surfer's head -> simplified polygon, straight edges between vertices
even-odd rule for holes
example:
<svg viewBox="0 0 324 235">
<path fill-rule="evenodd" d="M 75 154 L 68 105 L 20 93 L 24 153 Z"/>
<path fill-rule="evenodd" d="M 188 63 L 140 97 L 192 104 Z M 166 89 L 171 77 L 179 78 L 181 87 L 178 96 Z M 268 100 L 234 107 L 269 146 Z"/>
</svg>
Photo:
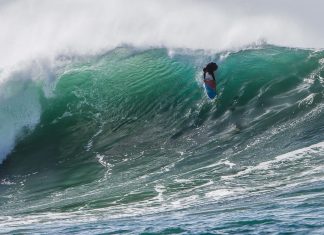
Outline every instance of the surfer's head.
<svg viewBox="0 0 324 235">
<path fill-rule="evenodd" d="M 218 69 L 218 65 L 216 63 L 212 62 L 208 64 L 207 65 L 203 70 L 204 72 L 208 72 L 210 73 L 214 72 Z"/>
</svg>

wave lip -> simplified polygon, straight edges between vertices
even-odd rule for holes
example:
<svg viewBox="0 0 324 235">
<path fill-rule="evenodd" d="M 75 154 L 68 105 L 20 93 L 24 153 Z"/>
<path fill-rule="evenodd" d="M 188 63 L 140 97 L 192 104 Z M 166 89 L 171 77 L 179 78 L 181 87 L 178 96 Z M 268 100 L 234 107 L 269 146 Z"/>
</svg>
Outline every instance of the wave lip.
<svg viewBox="0 0 324 235">
<path fill-rule="evenodd" d="M 55 79 L 53 81 L 53 75 L 46 63 L 39 61 L 39 63 L 32 63 L 22 64 L 19 68 L 9 69 L 1 73 L 0 74 L 0 164 L 5 159 L 8 154 L 12 151 L 15 145 L 16 141 L 32 131 L 36 125 L 40 122 L 42 112 L 41 101 L 41 97 L 45 96 L 47 97 L 51 96 L 54 87 Z"/>
<path fill-rule="evenodd" d="M 7 155 L 11 152 L 14 147 L 17 138 L 35 127 L 35 125 L 39 123 L 41 114 L 41 106 L 39 102 L 39 98 L 36 90 L 29 84 L 26 88 L 18 89 L 6 99 L 0 101 L 0 124 L 1 122 L 0 131 L 0 163 L 4 160 Z M 15 88 L 17 88 L 17 84 L 14 84 Z M 10 89 L 7 85 L 5 89 Z"/>
</svg>

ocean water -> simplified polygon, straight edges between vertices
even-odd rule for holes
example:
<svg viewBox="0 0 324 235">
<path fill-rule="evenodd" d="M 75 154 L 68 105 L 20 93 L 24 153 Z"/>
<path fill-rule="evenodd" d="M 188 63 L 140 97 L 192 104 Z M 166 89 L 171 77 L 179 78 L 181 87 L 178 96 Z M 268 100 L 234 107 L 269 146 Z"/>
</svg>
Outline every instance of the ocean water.
<svg viewBox="0 0 324 235">
<path fill-rule="evenodd" d="M 291 0 L 275 1 L 270 4 L 260 0 L 245 4 L 232 1 L 188 1 L 183 5 L 183 1 L 138 1 L 136 5 L 128 0 L 90 2 L 86 0 L 57 2 L 29 0 L 25 1 L 0 1 L 0 80 L 0 234 L 324 234 L 324 50 L 322 24 L 317 21 L 322 4 L 313 0 L 294 3 L 291 9 Z M 206 95 L 202 80 L 202 68 L 211 61 L 217 62 L 219 68 L 216 74 L 218 98 L 212 101 Z M 206 20 L 215 20 L 212 30 L 204 30 L 202 26 Z M 313 9 L 309 16 L 305 9 Z"/>
<path fill-rule="evenodd" d="M 182 234 L 263 233 L 285 232 L 302 233 L 324 233 L 323 221 L 324 165 L 324 102 L 324 53 L 319 51 L 285 48 L 268 45 L 261 45 L 255 48 L 217 54 L 206 54 L 202 51 L 177 50 L 171 51 L 162 48 L 141 50 L 129 47 L 116 48 L 99 56 L 71 58 L 63 57 L 58 58 L 57 65 L 51 72 L 56 78 L 50 94 L 45 96 L 43 83 L 31 80 L 4 83 L 7 93 L 1 104 L 1 121 L 4 127 L 2 137 L 11 136 L 12 127 L 23 127 L 15 146 L 0 167 L 1 218 L 0 231 L 7 233 L 81 234 L 104 233 Z M 202 86 L 201 69 L 209 60 L 218 61 L 220 66 L 217 72 L 219 98 L 215 102 L 208 99 Z M 28 70 L 21 72 L 27 76 L 36 76 Z"/>
</svg>

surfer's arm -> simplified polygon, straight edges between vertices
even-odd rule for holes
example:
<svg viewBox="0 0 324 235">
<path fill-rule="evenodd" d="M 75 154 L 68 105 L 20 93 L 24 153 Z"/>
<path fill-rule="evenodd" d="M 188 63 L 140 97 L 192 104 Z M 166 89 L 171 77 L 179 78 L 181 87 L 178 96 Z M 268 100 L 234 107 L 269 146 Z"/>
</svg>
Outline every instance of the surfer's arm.
<svg viewBox="0 0 324 235">
<path fill-rule="evenodd" d="M 214 72 L 213 74 L 212 72 L 211 75 L 214 81 L 215 80 L 216 82 L 215 76 Z"/>
</svg>

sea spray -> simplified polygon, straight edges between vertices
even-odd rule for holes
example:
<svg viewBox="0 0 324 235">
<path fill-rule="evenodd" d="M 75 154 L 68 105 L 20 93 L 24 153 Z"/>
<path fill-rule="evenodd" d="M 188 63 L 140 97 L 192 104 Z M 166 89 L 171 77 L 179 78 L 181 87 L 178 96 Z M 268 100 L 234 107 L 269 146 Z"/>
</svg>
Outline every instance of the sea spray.
<svg viewBox="0 0 324 235">
<path fill-rule="evenodd" d="M 241 48 L 257 41 L 264 40 L 271 44 L 293 47 L 324 48 L 323 42 L 324 34 L 320 16 L 324 3 L 320 1 L 297 1 L 290 0 L 269 2 L 257 0 L 249 1 L 248 5 L 243 1 L 198 1 L 188 1 L 176 0 L 158 1 L 140 0 L 135 3 L 130 0 L 99 0 L 94 4 L 91 0 L 71 1 L 26 0 L 28 1 L 5 1 L 0 4 L 0 51 L 0 68 L 17 63 L 17 61 L 28 60 L 40 57 L 47 57 L 54 58 L 59 54 L 95 54 L 123 45 L 132 45 L 138 47 L 156 47 L 202 49 L 221 51 L 236 48 Z"/>
</svg>

